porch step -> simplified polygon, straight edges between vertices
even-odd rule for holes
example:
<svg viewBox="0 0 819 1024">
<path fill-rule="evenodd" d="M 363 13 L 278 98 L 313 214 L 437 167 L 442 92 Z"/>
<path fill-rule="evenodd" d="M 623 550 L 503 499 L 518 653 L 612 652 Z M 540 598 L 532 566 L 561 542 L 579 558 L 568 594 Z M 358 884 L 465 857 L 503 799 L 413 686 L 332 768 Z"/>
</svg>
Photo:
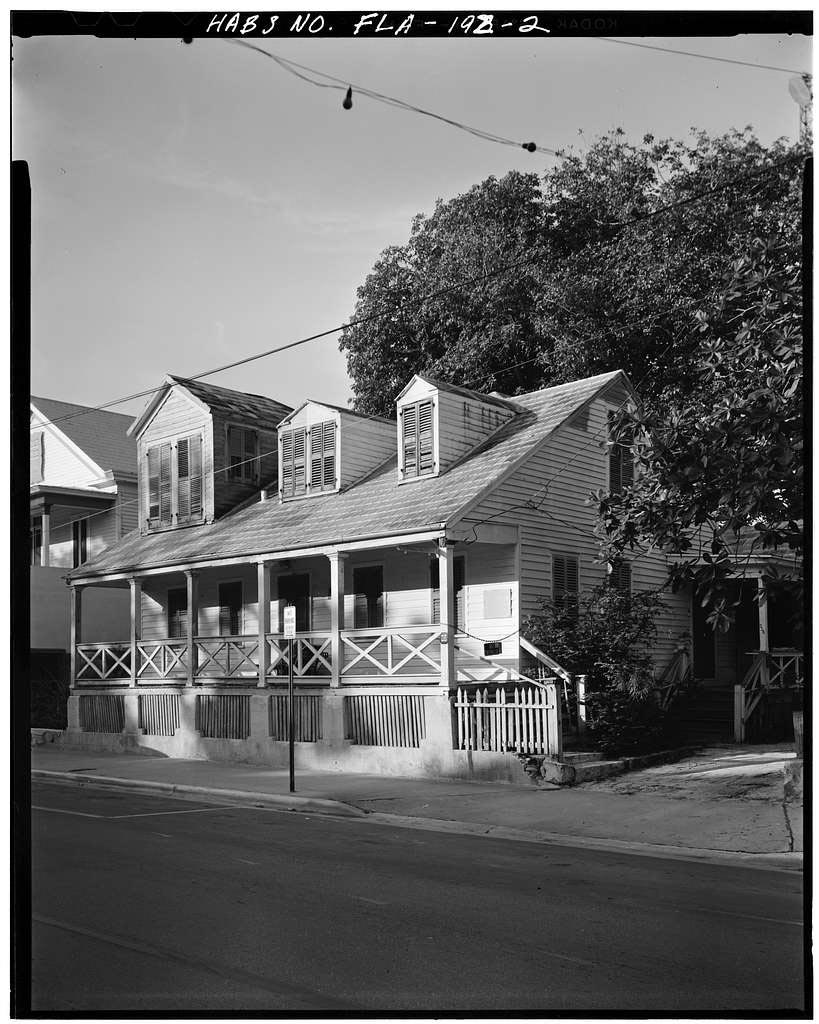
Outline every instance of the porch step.
<svg viewBox="0 0 819 1024">
<path fill-rule="evenodd" d="M 733 690 L 725 687 L 712 687 L 698 689 L 684 702 L 680 704 L 678 714 L 681 731 L 687 742 L 721 742 L 730 741 L 733 736 L 733 707 L 734 699 Z"/>
<path fill-rule="evenodd" d="M 604 756 L 601 752 L 576 750 L 570 751 L 564 750 L 561 760 L 565 763 L 573 764 L 595 762 L 603 761 Z"/>
<path fill-rule="evenodd" d="M 575 784 L 592 781 L 596 781 L 623 773 L 626 769 L 625 759 L 607 760 L 600 760 L 575 763 Z"/>
</svg>

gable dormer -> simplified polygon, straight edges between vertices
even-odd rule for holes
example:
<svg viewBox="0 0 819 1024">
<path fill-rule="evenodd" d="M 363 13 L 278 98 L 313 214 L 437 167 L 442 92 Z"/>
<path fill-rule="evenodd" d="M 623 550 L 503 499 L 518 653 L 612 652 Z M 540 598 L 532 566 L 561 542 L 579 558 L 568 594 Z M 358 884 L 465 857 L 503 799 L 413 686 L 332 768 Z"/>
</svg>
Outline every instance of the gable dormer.
<svg viewBox="0 0 819 1024">
<path fill-rule="evenodd" d="M 263 396 L 249 395 L 210 384 L 169 376 L 128 432 L 137 438 L 140 530 L 144 533 L 208 523 L 277 479 L 277 425 L 291 408 Z"/>
<path fill-rule="evenodd" d="M 485 395 L 452 385 L 415 375 L 397 398 L 398 452 L 398 474 L 401 482 L 437 475 L 451 467 L 517 413 L 517 409 L 512 402 L 492 395 Z"/>
<path fill-rule="evenodd" d="M 381 464 L 393 451 L 393 425 L 391 421 L 378 417 L 365 416 L 340 408 L 310 400 L 283 419 L 279 426 L 279 491 L 282 501 L 337 491 L 350 486 Z"/>
</svg>

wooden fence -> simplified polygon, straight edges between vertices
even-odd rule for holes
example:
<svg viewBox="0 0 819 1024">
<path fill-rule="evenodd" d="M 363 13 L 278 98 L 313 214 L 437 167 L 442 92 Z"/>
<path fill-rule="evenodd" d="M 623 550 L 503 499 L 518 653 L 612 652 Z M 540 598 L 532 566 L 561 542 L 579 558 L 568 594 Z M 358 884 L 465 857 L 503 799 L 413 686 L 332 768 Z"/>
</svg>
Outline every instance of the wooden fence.
<svg viewBox="0 0 819 1024">
<path fill-rule="evenodd" d="M 80 728 L 86 732 L 119 733 L 123 731 L 125 718 L 124 713 L 124 699 L 121 695 L 101 694 L 79 696 L 79 718 Z"/>
<path fill-rule="evenodd" d="M 397 747 L 419 747 L 426 734 L 424 696 L 395 694 L 385 695 L 370 694 L 344 697 L 345 736 L 355 744 Z"/>
<path fill-rule="evenodd" d="M 204 738 L 248 739 L 250 733 L 250 697 L 246 695 L 198 695 L 196 707 L 196 728 Z"/>
<path fill-rule="evenodd" d="M 294 739 L 299 742 L 319 742 L 322 738 L 321 713 L 321 697 L 317 695 L 296 695 L 294 699 Z M 289 699 L 288 695 L 274 695 L 270 697 L 269 714 L 269 729 L 271 738 L 275 740 L 289 740 L 289 716 L 288 711 Z"/>
<path fill-rule="evenodd" d="M 534 754 L 542 754 L 558 757 L 562 754 L 562 740 L 559 697 L 554 682 L 543 686 L 519 686 L 476 689 L 472 693 L 458 687 L 453 704 L 456 720 L 456 749 Z"/>
<path fill-rule="evenodd" d="M 172 736 L 179 727 L 179 697 L 175 694 L 140 694 L 138 700 L 138 726 L 146 735 L 165 736 Z"/>
</svg>

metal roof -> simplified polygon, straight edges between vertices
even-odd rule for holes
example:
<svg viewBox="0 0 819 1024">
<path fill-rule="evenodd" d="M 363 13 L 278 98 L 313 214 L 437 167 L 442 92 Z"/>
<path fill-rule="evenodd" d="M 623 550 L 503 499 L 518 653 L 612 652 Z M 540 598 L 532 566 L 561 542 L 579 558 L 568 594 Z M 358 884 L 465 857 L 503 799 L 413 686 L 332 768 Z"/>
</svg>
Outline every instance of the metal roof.
<svg viewBox="0 0 819 1024">
<path fill-rule="evenodd" d="M 76 578 L 211 561 L 226 558 L 252 557 L 269 552 L 282 552 L 436 529 L 447 523 L 454 525 L 462 514 L 526 458 L 530 452 L 568 418 L 616 379 L 627 380 L 620 370 L 518 396 L 514 400 L 521 410 L 471 453 L 441 475 L 399 484 L 395 456 L 346 491 L 288 502 L 269 500 L 239 509 L 208 525 L 145 535 L 133 533 L 72 574 Z"/>
</svg>

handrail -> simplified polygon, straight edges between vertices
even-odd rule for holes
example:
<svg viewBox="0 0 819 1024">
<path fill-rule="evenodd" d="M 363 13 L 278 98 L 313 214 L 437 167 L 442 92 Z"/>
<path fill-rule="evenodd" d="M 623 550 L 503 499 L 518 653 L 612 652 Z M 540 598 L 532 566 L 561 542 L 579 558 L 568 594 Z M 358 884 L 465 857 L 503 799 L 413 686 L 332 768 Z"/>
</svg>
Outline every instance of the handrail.
<svg viewBox="0 0 819 1024">
<path fill-rule="evenodd" d="M 547 684 L 541 681 L 528 676 L 513 667 L 502 666 L 481 655 L 466 650 L 455 643 L 454 647 L 456 651 L 461 651 L 465 653 L 470 657 L 486 663 L 496 670 L 500 669 L 509 672 L 518 678 L 545 690 Z M 488 681 L 477 680 L 477 685 L 487 685 Z"/>
<path fill-rule="evenodd" d="M 552 658 L 529 641 L 523 636 L 519 636 L 519 646 L 553 671 L 567 682 L 571 682 L 571 674 Z"/>
</svg>

